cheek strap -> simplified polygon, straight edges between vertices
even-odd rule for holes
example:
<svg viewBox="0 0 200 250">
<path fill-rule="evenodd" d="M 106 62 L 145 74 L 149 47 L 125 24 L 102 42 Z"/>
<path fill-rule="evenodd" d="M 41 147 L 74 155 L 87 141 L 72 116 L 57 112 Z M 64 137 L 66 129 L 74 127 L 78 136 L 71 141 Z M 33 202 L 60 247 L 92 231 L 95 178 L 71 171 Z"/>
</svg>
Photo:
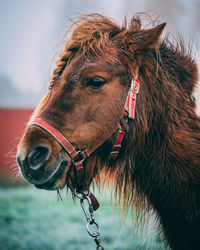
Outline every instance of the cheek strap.
<svg viewBox="0 0 200 250">
<path fill-rule="evenodd" d="M 125 104 L 124 113 L 124 117 L 126 121 L 127 122 L 128 122 L 128 118 L 133 119 L 135 118 L 135 111 L 137 96 L 139 92 L 140 86 L 140 81 L 136 78 L 134 79 L 132 79 L 130 88 L 128 92 Z M 120 151 L 121 145 L 125 134 L 125 130 L 122 128 L 120 124 L 119 123 L 118 129 L 119 127 L 119 131 L 117 139 L 115 145 L 113 146 L 111 151 L 109 155 L 109 160 L 115 160 L 117 157 Z"/>
</svg>

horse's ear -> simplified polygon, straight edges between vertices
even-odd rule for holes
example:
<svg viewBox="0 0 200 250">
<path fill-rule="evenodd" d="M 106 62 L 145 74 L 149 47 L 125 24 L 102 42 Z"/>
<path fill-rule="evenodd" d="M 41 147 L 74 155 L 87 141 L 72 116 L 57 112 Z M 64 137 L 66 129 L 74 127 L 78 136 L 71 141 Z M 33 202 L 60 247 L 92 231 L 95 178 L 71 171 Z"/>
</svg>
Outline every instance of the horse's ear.
<svg viewBox="0 0 200 250">
<path fill-rule="evenodd" d="M 141 50 L 142 50 L 155 47 L 158 43 L 160 39 L 161 34 L 163 30 L 166 25 L 166 23 L 163 23 L 153 28 L 146 30 L 141 30 L 140 39 L 138 40 L 140 40 L 138 44 L 138 49 Z"/>
</svg>

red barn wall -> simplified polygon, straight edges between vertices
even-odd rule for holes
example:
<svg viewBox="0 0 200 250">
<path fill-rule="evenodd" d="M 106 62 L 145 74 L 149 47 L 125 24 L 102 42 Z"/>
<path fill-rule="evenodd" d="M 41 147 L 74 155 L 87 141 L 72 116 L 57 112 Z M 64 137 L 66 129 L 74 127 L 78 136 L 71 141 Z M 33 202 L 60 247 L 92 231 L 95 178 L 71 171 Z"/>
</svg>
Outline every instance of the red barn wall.
<svg viewBox="0 0 200 250">
<path fill-rule="evenodd" d="M 18 109 L 0 108 L 0 180 L 2 179 L 6 179 L 11 182 L 14 178 L 16 171 L 16 162 L 15 157 L 17 149 L 17 145 L 24 130 L 26 126 L 26 124 L 33 111 L 32 109 Z"/>
</svg>

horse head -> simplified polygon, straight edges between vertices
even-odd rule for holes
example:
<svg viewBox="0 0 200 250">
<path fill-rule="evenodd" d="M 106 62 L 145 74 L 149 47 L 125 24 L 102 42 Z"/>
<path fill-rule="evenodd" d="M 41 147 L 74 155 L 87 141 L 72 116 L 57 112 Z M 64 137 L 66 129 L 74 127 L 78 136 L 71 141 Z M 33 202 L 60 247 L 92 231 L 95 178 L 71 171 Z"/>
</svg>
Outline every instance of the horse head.
<svg viewBox="0 0 200 250">
<path fill-rule="evenodd" d="M 39 188 L 50 189 L 59 189 L 66 185 L 73 190 L 76 186 L 77 173 L 73 166 L 75 159 L 80 157 L 79 153 L 92 149 L 80 166 L 84 165 L 84 185 L 88 187 L 95 176 L 98 176 L 102 169 L 107 165 L 111 168 L 117 164 L 117 159 L 108 164 L 108 157 L 113 145 L 118 135 L 118 123 L 126 132 L 128 129 L 127 117 L 124 116 L 124 107 L 132 80 L 136 78 L 138 73 L 139 68 L 145 58 L 147 51 L 157 46 L 160 36 L 165 24 L 149 29 L 141 29 L 139 20 L 132 19 L 129 27 L 120 27 L 105 17 L 97 15 L 82 19 L 74 30 L 71 37 L 67 43 L 54 71 L 50 85 L 50 89 L 38 105 L 33 114 L 23 135 L 18 147 L 17 160 L 24 178 L 29 182 Z M 73 158 L 68 151 L 63 149 L 63 145 L 54 135 L 33 121 L 38 118 L 47 124 L 56 131 L 56 133 L 61 135 L 63 140 L 67 140 L 68 145 L 74 149 L 77 154 Z M 140 105 L 141 100 L 138 98 L 136 113 Z"/>
</svg>

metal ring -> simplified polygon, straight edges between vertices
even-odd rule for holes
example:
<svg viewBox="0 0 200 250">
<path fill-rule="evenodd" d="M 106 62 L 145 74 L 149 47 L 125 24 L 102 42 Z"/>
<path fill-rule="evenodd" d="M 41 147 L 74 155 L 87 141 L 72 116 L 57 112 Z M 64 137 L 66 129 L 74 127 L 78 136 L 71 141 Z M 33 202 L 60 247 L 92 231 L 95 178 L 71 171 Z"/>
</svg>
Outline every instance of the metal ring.
<svg viewBox="0 0 200 250">
<path fill-rule="evenodd" d="M 75 188 L 74 191 L 75 196 L 81 200 L 85 199 L 84 195 L 82 193 L 78 193 Z"/>
<path fill-rule="evenodd" d="M 87 230 L 90 236 L 94 237 L 98 237 L 100 234 L 100 229 L 98 225 L 95 221 L 91 222 L 88 222 L 87 225 Z M 97 229 L 96 231 L 92 232 L 91 231 L 89 227 L 91 225 L 93 225 L 94 223 Z"/>
<path fill-rule="evenodd" d="M 80 193 L 82 192 L 77 192 L 77 191 L 75 188 L 74 191 L 75 196 L 81 200 L 83 200 L 87 199 L 88 200 L 90 194 L 90 190 L 88 190 L 88 194 Z"/>
</svg>

